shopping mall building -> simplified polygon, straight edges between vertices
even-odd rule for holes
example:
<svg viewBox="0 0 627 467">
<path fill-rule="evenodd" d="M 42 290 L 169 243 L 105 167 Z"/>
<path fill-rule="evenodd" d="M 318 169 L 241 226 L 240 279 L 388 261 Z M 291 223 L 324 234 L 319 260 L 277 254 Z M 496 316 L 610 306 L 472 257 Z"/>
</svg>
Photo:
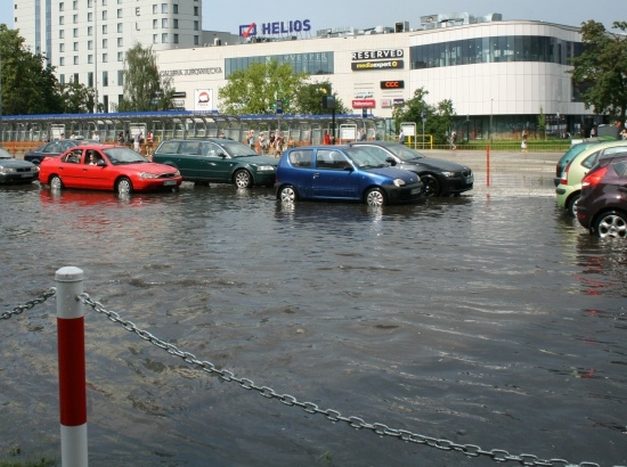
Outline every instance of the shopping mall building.
<svg viewBox="0 0 627 467">
<path fill-rule="evenodd" d="M 504 20 L 499 13 L 476 17 L 467 13 L 422 16 L 414 25 L 407 21 L 365 29 L 325 29 L 306 18 L 279 18 L 271 22 L 257 22 L 249 18 L 233 33 L 202 31 L 202 1 L 196 0 L 179 4 L 177 0 L 166 0 L 159 4 L 141 0 L 132 3 L 94 0 L 63 2 L 31 0 L 14 0 L 15 25 L 32 48 L 48 57 L 62 83 L 75 80 L 96 88 L 101 106 L 108 112 L 115 111 L 122 94 L 125 52 L 138 42 L 155 50 L 161 74 L 170 78 L 176 92 L 175 107 L 189 110 L 220 111 L 219 89 L 227 83 L 231 74 L 254 63 L 272 60 L 291 65 L 295 71 L 308 73 L 314 81 L 328 81 L 343 105 L 358 114 L 365 113 L 387 118 L 420 88 L 427 91 L 426 101 L 433 105 L 447 99 L 452 101 L 460 130 L 471 128 L 475 137 L 484 137 L 489 130 L 505 134 L 536 126 L 540 113 L 546 117 L 548 131 L 558 133 L 585 131 L 593 124 L 593 115 L 580 100 L 569 73 L 571 59 L 581 51 L 581 33 L 577 27 L 527 20 Z"/>
</svg>

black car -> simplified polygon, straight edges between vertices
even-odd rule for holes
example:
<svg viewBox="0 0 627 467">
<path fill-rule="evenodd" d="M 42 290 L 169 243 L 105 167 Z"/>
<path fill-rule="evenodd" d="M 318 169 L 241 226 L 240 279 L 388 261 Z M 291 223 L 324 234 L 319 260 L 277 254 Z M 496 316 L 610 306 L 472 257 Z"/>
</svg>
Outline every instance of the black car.
<svg viewBox="0 0 627 467">
<path fill-rule="evenodd" d="M 379 141 L 353 142 L 350 146 L 363 148 L 374 154 L 385 157 L 397 168 L 411 171 L 419 175 L 424 187 L 424 194 L 428 197 L 458 195 L 473 188 L 474 176 L 470 168 L 461 164 L 445 160 L 427 157 L 417 151 L 399 143 Z"/>
<path fill-rule="evenodd" d="M 35 165 L 29 162 L 13 158 L 9 152 L 1 148 L 0 149 L 0 184 L 7 184 L 30 183 L 37 179 L 39 168 Z"/>
<path fill-rule="evenodd" d="M 36 149 L 28 152 L 24 156 L 24 160 L 31 162 L 34 164 L 39 165 L 44 158 L 50 156 L 57 156 L 63 153 L 68 149 L 87 142 L 85 140 L 75 139 L 60 139 L 48 142 Z"/>
<path fill-rule="evenodd" d="M 582 191 L 577 206 L 576 215 L 580 224 L 591 232 L 601 238 L 610 237 L 627 239 L 627 153 L 622 153 L 619 156 L 599 161 L 582 180 Z"/>
</svg>

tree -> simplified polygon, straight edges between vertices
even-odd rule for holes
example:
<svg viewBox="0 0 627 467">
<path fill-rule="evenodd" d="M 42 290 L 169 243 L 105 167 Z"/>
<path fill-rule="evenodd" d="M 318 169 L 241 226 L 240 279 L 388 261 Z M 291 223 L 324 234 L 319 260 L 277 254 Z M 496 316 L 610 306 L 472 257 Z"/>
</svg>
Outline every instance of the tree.
<svg viewBox="0 0 627 467">
<path fill-rule="evenodd" d="M 414 97 L 405 102 L 403 106 L 397 107 L 394 111 L 394 117 L 397 129 L 402 122 L 415 122 L 418 128 L 422 128 L 423 118 L 425 119 L 425 133 L 433 135 L 435 144 L 445 144 L 448 140 L 448 136 L 452 130 L 455 115 L 452 101 L 447 99 L 440 102 L 435 106 L 431 106 L 426 103 L 425 98 L 428 92 L 422 88 L 415 89 Z"/>
<path fill-rule="evenodd" d="M 24 39 L 19 35 L 17 30 L 9 30 L 6 25 L 0 24 L 0 79 L 1 87 L 0 92 L 1 114 L 34 114 L 59 113 L 63 111 L 63 103 L 58 82 L 55 76 L 53 67 L 45 65 L 45 57 L 29 52 L 24 45 Z"/>
<path fill-rule="evenodd" d="M 87 113 L 93 111 L 95 103 L 95 90 L 77 82 L 72 81 L 70 84 L 61 85 L 61 93 L 63 100 L 64 106 L 63 113 Z"/>
<path fill-rule="evenodd" d="M 620 30 L 622 34 L 609 34 L 602 23 L 590 20 L 583 24 L 581 30 L 584 47 L 583 53 L 573 60 L 574 67 L 572 71 L 573 81 L 583 89 L 582 96 L 586 108 L 592 107 L 597 114 L 606 114 L 620 121 L 621 126 L 624 126 L 627 106 L 627 33 L 627 22 L 614 22 L 613 27 Z"/>
<path fill-rule="evenodd" d="M 135 111 L 164 110 L 171 108 L 173 92 L 170 80 L 160 78 L 155 54 L 151 47 L 143 48 L 139 43 L 127 51 L 126 58 L 127 68 L 123 71 L 124 86 L 123 97 L 118 106 L 118 111 L 124 112 Z"/>
<path fill-rule="evenodd" d="M 329 113 L 328 109 L 323 108 L 322 103 L 323 96 L 331 95 L 335 97 L 336 113 L 340 114 L 347 113 L 347 109 L 338 97 L 336 93 L 332 93 L 332 87 L 330 81 L 324 81 L 322 82 L 308 83 L 303 85 L 297 97 L 297 108 L 299 113 L 320 115 Z"/>
<path fill-rule="evenodd" d="M 262 63 L 255 63 L 244 70 L 238 70 L 230 76 L 226 85 L 219 89 L 219 95 L 222 105 L 220 110 L 224 113 L 237 115 L 246 114 L 267 114 L 275 112 L 277 101 L 281 101 L 283 113 L 295 113 L 298 109 L 298 96 L 303 86 L 307 75 L 302 73 L 294 73 L 290 64 L 279 64 L 274 60 Z"/>
</svg>

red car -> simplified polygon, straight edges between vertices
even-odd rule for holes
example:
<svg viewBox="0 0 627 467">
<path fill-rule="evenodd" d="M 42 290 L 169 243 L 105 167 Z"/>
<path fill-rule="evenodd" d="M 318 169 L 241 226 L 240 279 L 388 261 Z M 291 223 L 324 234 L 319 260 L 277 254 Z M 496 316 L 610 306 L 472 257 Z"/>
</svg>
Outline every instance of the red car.
<svg viewBox="0 0 627 467">
<path fill-rule="evenodd" d="M 167 165 L 150 162 L 138 153 L 126 147 L 109 145 L 90 144 L 77 146 L 68 150 L 59 157 L 47 157 L 40 163 L 39 179 L 40 183 L 50 185 L 51 189 L 58 190 L 65 187 L 70 188 L 105 190 L 112 190 L 121 194 L 126 194 L 136 191 L 150 191 L 162 189 L 175 189 L 179 187 L 182 181 L 181 174 L 177 169 Z"/>
</svg>

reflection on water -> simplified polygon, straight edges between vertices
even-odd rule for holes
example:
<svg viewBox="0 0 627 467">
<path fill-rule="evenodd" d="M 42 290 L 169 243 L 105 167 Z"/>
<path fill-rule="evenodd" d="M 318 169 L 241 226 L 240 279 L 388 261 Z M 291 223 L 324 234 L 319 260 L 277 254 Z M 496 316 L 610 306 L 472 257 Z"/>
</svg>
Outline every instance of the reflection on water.
<svg viewBox="0 0 627 467">
<path fill-rule="evenodd" d="M 607 464 L 627 463 L 624 434 L 627 349 L 625 318 L 627 248 L 623 243 L 597 241 L 575 223 L 556 214 L 551 185 L 529 179 L 515 180 L 513 196 L 496 176 L 494 189 L 480 186 L 465 196 L 427 201 L 415 205 L 372 208 L 359 204 L 298 202 L 282 206 L 271 189 L 237 190 L 228 185 L 196 186 L 184 183 L 179 193 L 140 194 L 122 198 L 110 193 L 39 189 L 38 185 L 0 190 L 3 284 L 0 301 L 4 312 L 50 286 L 57 268 L 72 264 L 85 269 L 87 292 L 111 309 L 160 337 L 215 364 L 297 398 L 396 427 L 484 447 Z M 90 311 L 87 315 L 90 457 L 94 465 L 415 465 L 417 455 L 424 465 L 480 465 L 460 455 L 379 438 L 270 401 L 187 366 Z M 54 306 L 53 302 L 2 323 L 1 397 L 5 423 L 0 424 L 2 457 L 16 445 L 28 455 L 58 456 Z"/>
</svg>

